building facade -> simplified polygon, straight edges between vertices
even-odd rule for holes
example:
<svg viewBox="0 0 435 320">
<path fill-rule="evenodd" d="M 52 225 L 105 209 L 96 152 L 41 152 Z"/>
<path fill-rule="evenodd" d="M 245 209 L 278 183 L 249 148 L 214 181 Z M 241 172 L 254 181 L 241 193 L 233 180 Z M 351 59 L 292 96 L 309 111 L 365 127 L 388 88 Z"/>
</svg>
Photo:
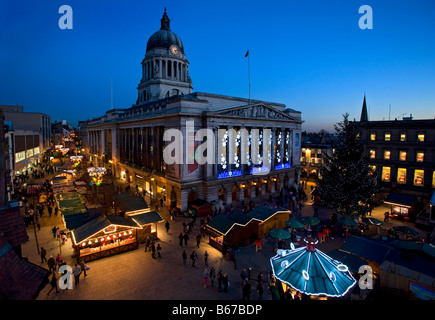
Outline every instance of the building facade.
<svg viewBox="0 0 435 320">
<path fill-rule="evenodd" d="M 288 108 L 283 104 L 193 91 L 192 81 L 189 75 L 189 65 L 181 39 L 170 30 L 170 23 L 166 10 L 161 20 L 161 28 L 149 38 L 145 57 L 142 62 L 142 78 L 137 88 L 138 94 L 136 104 L 127 109 L 114 109 L 107 111 L 105 115 L 96 119 L 80 122 L 82 134 L 87 133 L 87 150 L 101 164 L 110 164 L 114 175 L 136 187 L 150 199 L 160 200 L 186 211 L 189 202 L 199 198 L 208 201 L 221 200 L 228 205 L 233 202 L 275 192 L 299 182 L 300 172 L 301 129 L 301 112 Z M 168 162 L 166 156 L 173 154 L 178 144 L 181 154 L 176 162 Z M 256 161 L 258 157 L 266 162 Z M 206 159 L 205 163 L 201 162 L 202 157 Z"/>
<path fill-rule="evenodd" d="M 381 173 L 381 185 L 389 189 L 397 189 L 418 195 L 427 196 L 431 195 L 435 187 L 435 119 L 433 120 L 404 120 L 382 121 L 372 121 L 360 123 L 363 129 L 362 136 L 364 140 L 365 150 L 366 154 L 370 161 Z"/>
<path fill-rule="evenodd" d="M 13 169 L 12 176 L 21 173 L 29 168 L 34 164 L 40 162 L 44 152 L 50 148 L 51 131 L 50 116 L 41 113 L 23 112 L 23 106 L 15 106 L 1 105 L 0 108 L 3 112 L 5 120 L 9 125 L 9 133 L 7 137 L 10 141 Z"/>
</svg>

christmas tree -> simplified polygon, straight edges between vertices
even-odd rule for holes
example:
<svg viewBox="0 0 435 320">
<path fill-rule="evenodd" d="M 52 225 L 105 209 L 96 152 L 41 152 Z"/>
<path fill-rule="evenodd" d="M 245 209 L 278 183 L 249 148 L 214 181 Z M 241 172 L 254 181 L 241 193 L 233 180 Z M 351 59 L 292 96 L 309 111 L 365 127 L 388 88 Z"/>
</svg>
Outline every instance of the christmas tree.
<svg viewBox="0 0 435 320">
<path fill-rule="evenodd" d="M 331 209 L 348 217 L 352 218 L 356 215 L 364 215 L 369 211 L 374 194 L 379 191 L 377 180 L 376 173 L 369 164 L 363 152 L 363 145 L 360 138 L 361 132 L 357 122 L 349 122 L 348 118 L 349 114 L 344 114 L 342 122 L 334 125 L 336 133 L 336 139 L 333 140 L 333 147 L 335 150 L 332 155 L 323 154 L 324 165 L 320 170 L 320 177 L 317 182 L 317 186 L 316 191 L 325 205 Z"/>
</svg>

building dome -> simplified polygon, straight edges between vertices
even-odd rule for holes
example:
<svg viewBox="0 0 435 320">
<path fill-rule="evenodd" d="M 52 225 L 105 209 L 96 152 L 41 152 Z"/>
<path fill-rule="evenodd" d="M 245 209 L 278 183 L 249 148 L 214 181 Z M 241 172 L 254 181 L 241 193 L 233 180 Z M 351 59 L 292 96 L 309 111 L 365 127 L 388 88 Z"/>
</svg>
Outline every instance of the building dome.
<svg viewBox="0 0 435 320">
<path fill-rule="evenodd" d="M 165 11 L 161 20 L 161 26 L 160 30 L 154 33 L 148 40 L 147 44 L 146 53 L 155 48 L 160 48 L 169 49 L 173 45 L 177 46 L 180 51 L 184 53 L 184 48 L 181 40 L 175 33 L 170 30 L 170 20 L 166 12 L 166 7 Z"/>
</svg>

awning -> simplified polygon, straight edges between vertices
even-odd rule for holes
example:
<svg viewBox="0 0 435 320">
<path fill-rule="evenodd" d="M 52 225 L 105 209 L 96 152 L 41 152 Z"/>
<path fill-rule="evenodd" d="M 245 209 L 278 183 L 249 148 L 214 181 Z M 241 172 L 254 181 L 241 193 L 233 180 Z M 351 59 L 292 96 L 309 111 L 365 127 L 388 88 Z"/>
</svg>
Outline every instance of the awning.
<svg viewBox="0 0 435 320">
<path fill-rule="evenodd" d="M 152 223 L 163 221 L 163 219 L 158 212 L 154 211 L 150 211 L 152 212 L 149 212 L 133 215 L 130 216 L 136 223 L 142 226 Z"/>
<path fill-rule="evenodd" d="M 404 194 L 391 192 L 388 195 L 384 202 L 384 203 L 394 205 L 410 208 L 414 202 L 415 198 L 415 196 Z"/>
</svg>

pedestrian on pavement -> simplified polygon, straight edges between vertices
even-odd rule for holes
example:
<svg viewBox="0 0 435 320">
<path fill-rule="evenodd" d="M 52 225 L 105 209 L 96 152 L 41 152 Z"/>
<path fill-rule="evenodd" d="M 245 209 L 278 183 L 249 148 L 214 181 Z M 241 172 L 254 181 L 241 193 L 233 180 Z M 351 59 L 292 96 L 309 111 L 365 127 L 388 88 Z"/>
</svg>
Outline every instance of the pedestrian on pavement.
<svg viewBox="0 0 435 320">
<path fill-rule="evenodd" d="M 262 297 L 264 290 L 263 286 L 264 282 L 262 276 L 263 278 L 263 273 L 262 275 L 261 271 L 257 278 L 257 290 L 259 295 L 259 299 L 262 299 Z"/>
<path fill-rule="evenodd" d="M 168 234 L 169 232 L 170 225 L 168 219 L 165 224 L 165 227 Z"/>
<path fill-rule="evenodd" d="M 58 206 L 56 206 L 54 211 L 54 215 L 57 216 L 57 215 L 59 211 L 59 210 Z"/>
<path fill-rule="evenodd" d="M 184 266 L 186 266 L 187 255 L 185 251 L 184 249 L 182 254 L 183 262 Z"/>
<path fill-rule="evenodd" d="M 57 229 L 55 225 L 52 229 L 53 237 L 55 240 L 56 238 L 56 233 Z"/>
<path fill-rule="evenodd" d="M 56 258 L 56 263 L 57 267 L 59 267 L 61 262 L 62 262 L 63 259 L 61 254 L 59 252 Z"/>
<path fill-rule="evenodd" d="M 150 246 L 150 240 L 149 236 L 147 236 L 145 242 L 145 250 L 143 251 L 147 252 L 147 251 Z"/>
<path fill-rule="evenodd" d="M 218 288 L 219 293 L 222 289 L 222 279 L 223 275 L 222 270 L 219 270 L 218 274 L 217 272 Z"/>
<path fill-rule="evenodd" d="M 384 214 L 384 222 L 388 222 L 389 218 L 389 213 L 387 210 Z"/>
<path fill-rule="evenodd" d="M 183 239 L 184 237 L 184 243 L 186 247 L 187 245 L 187 241 L 189 238 L 188 233 L 184 233 Z"/>
<path fill-rule="evenodd" d="M 208 267 L 208 259 L 209 253 L 208 255 L 207 249 L 204 254 L 205 266 Z"/>
<path fill-rule="evenodd" d="M 197 246 L 199 249 L 201 239 L 201 235 L 199 233 L 196 238 Z"/>
<path fill-rule="evenodd" d="M 56 239 L 59 239 L 60 237 L 60 228 L 58 227 L 56 227 Z"/>
<path fill-rule="evenodd" d="M 41 217 L 38 213 L 36 216 L 36 222 L 38 229 L 39 231 L 41 227 Z"/>
<path fill-rule="evenodd" d="M 81 272 L 81 268 L 76 264 L 75 263 L 75 268 L 73 270 L 74 275 L 75 279 L 75 285 L 78 285 L 79 283 L 79 279 Z"/>
<path fill-rule="evenodd" d="M 55 260 L 51 254 L 50 257 L 47 262 L 49 269 L 50 272 L 55 272 L 56 270 L 56 264 Z"/>
<path fill-rule="evenodd" d="M 154 241 L 153 240 L 151 244 L 152 258 L 154 258 L 155 260 L 156 256 L 155 258 L 156 249 Z"/>
<path fill-rule="evenodd" d="M 183 242 L 183 235 L 181 231 L 179 237 L 178 235 L 179 242 L 179 246 L 182 247 L 183 245 L 182 246 Z"/>
<path fill-rule="evenodd" d="M 244 281 L 247 280 L 248 280 L 248 274 L 246 268 L 243 268 L 240 274 L 241 280 L 241 285 L 243 285 Z"/>
<path fill-rule="evenodd" d="M 224 292 L 226 293 L 230 284 L 229 282 L 228 275 L 226 272 L 224 272 L 222 278 L 222 283 L 224 288 Z"/>
<path fill-rule="evenodd" d="M 85 264 L 84 260 L 81 259 L 80 262 L 81 269 L 84 274 L 84 277 L 88 276 L 87 275 L 86 271 L 87 271 L 88 266 Z"/>
<path fill-rule="evenodd" d="M 197 258 L 197 255 L 194 249 L 193 251 L 190 256 L 190 257 L 192 261 L 192 267 L 195 267 L 195 263 Z"/>
<path fill-rule="evenodd" d="M 52 209 L 51 205 L 48 205 L 47 209 L 49 214 L 49 217 L 51 217 L 53 212 L 53 207 Z"/>
<path fill-rule="evenodd" d="M 209 276 L 209 271 L 207 267 L 206 267 L 203 273 L 204 286 L 204 290 L 207 286 L 207 284 Z"/>
<path fill-rule="evenodd" d="M 41 249 L 41 253 L 40 251 L 41 259 L 41 263 L 47 262 L 46 253 L 47 255 L 46 248 L 45 250 L 42 246 Z"/>
<path fill-rule="evenodd" d="M 161 258 L 161 253 L 160 253 L 162 249 L 159 243 L 157 246 L 157 253 L 159 258 Z"/>
<path fill-rule="evenodd" d="M 57 279 L 56 272 L 52 272 L 52 278 L 50 282 L 51 288 L 48 292 L 47 295 L 48 297 L 53 290 L 54 289 L 56 289 L 56 293 L 59 293 L 58 286 L 57 288 L 58 283 Z"/>
<path fill-rule="evenodd" d="M 214 267 L 211 267 L 209 276 L 210 278 L 212 288 L 213 286 L 214 288 L 214 280 L 216 276 L 216 271 Z"/>
<path fill-rule="evenodd" d="M 242 300 L 250 300 L 251 290 L 251 286 L 248 280 L 246 279 L 242 288 Z"/>
</svg>

